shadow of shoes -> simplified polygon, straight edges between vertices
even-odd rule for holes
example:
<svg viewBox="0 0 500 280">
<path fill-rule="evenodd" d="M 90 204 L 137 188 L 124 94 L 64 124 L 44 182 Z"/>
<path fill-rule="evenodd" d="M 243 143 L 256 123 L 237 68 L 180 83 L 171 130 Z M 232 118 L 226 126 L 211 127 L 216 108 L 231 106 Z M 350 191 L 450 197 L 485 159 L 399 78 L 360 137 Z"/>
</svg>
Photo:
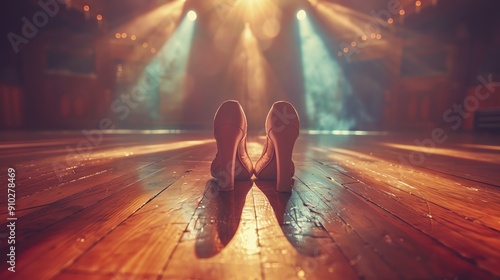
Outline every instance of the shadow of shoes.
<svg viewBox="0 0 500 280">
<path fill-rule="evenodd" d="M 292 246 L 301 254 L 309 256 L 318 256 L 318 250 L 321 246 L 318 242 L 317 237 L 322 237 L 324 233 L 318 234 L 322 230 L 313 217 L 312 213 L 305 205 L 295 190 L 290 193 L 280 192 L 276 192 L 276 181 L 266 181 L 256 180 L 255 184 L 267 198 L 275 214 L 278 223 L 283 233 Z"/>
<path fill-rule="evenodd" d="M 252 181 L 236 181 L 234 191 L 228 192 L 220 191 L 218 183 L 216 179 L 212 179 L 207 181 L 204 195 L 198 207 L 195 211 L 195 217 L 191 221 L 195 223 L 192 227 L 196 232 L 195 252 L 198 258 L 209 258 L 214 256 L 224 249 L 234 236 L 241 221 L 241 217 L 247 194 L 252 186 Z"/>
</svg>

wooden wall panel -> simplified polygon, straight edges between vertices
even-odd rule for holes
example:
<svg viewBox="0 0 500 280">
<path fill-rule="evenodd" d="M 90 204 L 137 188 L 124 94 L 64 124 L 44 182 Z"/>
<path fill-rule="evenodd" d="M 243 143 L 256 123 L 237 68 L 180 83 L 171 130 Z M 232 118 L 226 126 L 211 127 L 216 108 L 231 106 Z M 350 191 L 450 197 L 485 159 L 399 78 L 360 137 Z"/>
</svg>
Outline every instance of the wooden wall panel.
<svg viewBox="0 0 500 280">
<path fill-rule="evenodd" d="M 0 128 L 18 128 L 23 126 L 24 120 L 24 95 L 21 87 L 4 84 L 0 84 Z"/>
<path fill-rule="evenodd" d="M 479 85 L 475 87 L 472 87 L 467 90 L 467 97 L 478 101 L 478 105 L 477 109 L 471 111 L 471 117 L 464 119 L 463 125 L 463 129 L 469 131 L 474 130 L 475 114 L 478 111 L 491 111 L 495 110 L 500 112 L 500 83 L 491 83 L 486 86 L 487 87 Z M 488 96 L 483 100 L 478 97 L 477 93 L 478 87 L 481 87 L 479 94 L 486 96 Z M 500 123 L 500 116 L 495 118 L 496 119 L 496 123 Z M 497 116 L 500 114 L 496 114 Z"/>
</svg>

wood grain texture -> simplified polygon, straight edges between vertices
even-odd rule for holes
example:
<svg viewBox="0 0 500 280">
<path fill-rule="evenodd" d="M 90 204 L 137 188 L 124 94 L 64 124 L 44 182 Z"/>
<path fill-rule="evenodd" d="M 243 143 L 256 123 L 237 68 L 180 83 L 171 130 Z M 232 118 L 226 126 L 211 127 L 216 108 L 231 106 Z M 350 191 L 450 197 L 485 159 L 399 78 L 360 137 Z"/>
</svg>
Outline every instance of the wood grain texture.
<svg viewBox="0 0 500 280">
<path fill-rule="evenodd" d="M 6 181 L 6 165 L 17 169 L 17 186 L 16 273 L 8 272 L 5 258 L 8 246 L 0 229 L 0 279 L 494 279 L 500 277 L 500 194 L 499 190 L 500 140 L 492 136 L 452 136 L 427 154 L 423 164 L 414 165 L 402 163 L 398 157 L 419 148 L 412 140 L 421 139 L 422 135 L 341 136 L 337 135 L 301 135 L 296 145 L 294 156 L 296 171 L 294 187 L 290 194 L 274 192 L 274 182 L 254 180 L 237 183 L 234 192 L 220 192 L 208 171 L 217 147 L 208 131 L 198 133 L 149 135 L 137 133 L 109 134 L 80 161 L 56 175 L 51 163 L 66 161 L 67 146 L 75 147 L 82 138 L 78 133 L 0 135 L 2 170 L 0 180 Z M 248 146 L 253 163 L 259 158 L 265 138 L 250 136 Z M 0 228 L 6 228 L 6 183 L 0 186 Z"/>
</svg>

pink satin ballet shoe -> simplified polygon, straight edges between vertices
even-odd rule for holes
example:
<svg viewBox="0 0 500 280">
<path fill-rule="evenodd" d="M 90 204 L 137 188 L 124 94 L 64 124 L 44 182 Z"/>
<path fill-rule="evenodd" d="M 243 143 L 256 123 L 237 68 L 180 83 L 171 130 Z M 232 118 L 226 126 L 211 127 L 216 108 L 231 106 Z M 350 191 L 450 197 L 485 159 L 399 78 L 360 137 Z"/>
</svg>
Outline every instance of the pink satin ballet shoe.
<svg viewBox="0 0 500 280">
<path fill-rule="evenodd" d="M 246 117 L 240 104 L 236 101 L 231 100 L 223 103 L 216 112 L 214 120 L 214 134 L 217 144 L 217 153 L 211 165 L 211 173 L 213 177 L 218 179 L 219 190 L 224 191 L 230 191 L 234 189 L 234 180 L 249 180 L 253 173 L 253 166 L 248 154 L 246 146 L 247 128 L 247 122 Z"/>
<path fill-rule="evenodd" d="M 273 104 L 267 116 L 266 125 L 267 138 L 263 152 L 260 158 L 255 165 L 255 174 L 258 179 L 265 180 L 277 180 L 276 190 L 279 192 L 290 192 L 294 184 L 292 178 L 294 174 L 295 168 L 294 164 L 292 160 L 292 155 L 294 144 L 299 135 L 300 121 L 297 113 L 294 107 L 288 102 L 281 101 Z"/>
</svg>

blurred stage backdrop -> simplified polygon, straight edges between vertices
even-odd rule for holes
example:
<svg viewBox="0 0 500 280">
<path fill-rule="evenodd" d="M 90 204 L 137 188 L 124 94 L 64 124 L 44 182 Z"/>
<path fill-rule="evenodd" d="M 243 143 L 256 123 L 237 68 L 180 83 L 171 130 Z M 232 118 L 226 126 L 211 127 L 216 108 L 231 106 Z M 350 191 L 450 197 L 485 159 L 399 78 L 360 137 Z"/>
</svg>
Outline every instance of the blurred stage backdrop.
<svg viewBox="0 0 500 280">
<path fill-rule="evenodd" d="M 292 102 L 299 112 L 304 128 L 323 130 L 372 130 L 415 129 L 433 127 L 443 122 L 443 113 L 457 103 L 461 103 L 481 83 L 477 76 L 496 78 L 500 72 L 500 19 L 496 14 L 499 9 L 498 1 L 414 0 L 332 0 L 328 1 L 270 0 L 192 0 L 171 1 L 106 0 L 20 0 L 5 2 L 1 13 L 0 128 L 5 129 L 74 129 L 99 127 L 102 122 L 108 127 L 148 129 L 152 128 L 203 129 L 210 128 L 214 112 L 222 101 L 232 99 L 240 101 L 246 112 L 250 129 L 262 129 L 269 106 L 278 99 Z M 500 108 L 499 93 L 482 103 L 476 109 Z M 472 118 L 466 120 L 463 129 L 472 129 Z"/>
</svg>

